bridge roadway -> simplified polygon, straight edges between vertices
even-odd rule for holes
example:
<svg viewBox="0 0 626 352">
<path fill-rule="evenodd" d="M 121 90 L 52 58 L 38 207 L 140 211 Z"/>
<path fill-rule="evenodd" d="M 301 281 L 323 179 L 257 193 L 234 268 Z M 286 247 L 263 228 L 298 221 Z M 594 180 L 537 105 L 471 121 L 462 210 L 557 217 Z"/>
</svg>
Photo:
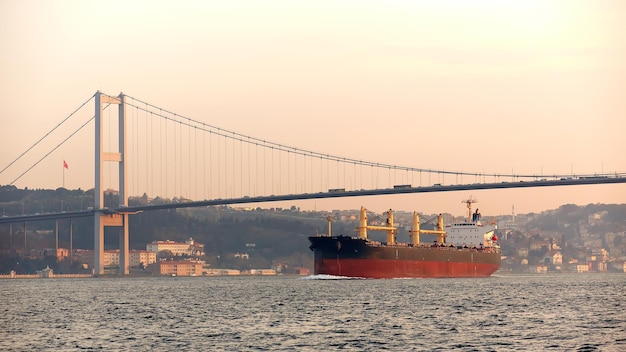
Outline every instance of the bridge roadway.
<svg viewBox="0 0 626 352">
<path fill-rule="evenodd" d="M 195 201 L 180 203 L 171 203 L 155 205 L 146 205 L 112 208 L 94 209 L 77 211 L 0 217 L 0 223 L 13 223 L 62 219 L 67 218 L 76 218 L 93 216 L 97 211 L 105 214 L 126 213 L 132 214 L 145 211 L 210 206 L 284 201 L 361 196 L 383 195 L 456 191 L 539 187 L 585 185 L 626 183 L 626 176 L 622 174 L 614 176 L 603 176 L 572 178 L 553 180 L 525 181 L 516 182 L 482 183 L 451 185 L 437 185 L 422 187 L 413 187 L 409 185 L 397 186 L 393 188 L 366 190 L 349 190 L 337 189 L 327 192 L 249 197 Z"/>
</svg>

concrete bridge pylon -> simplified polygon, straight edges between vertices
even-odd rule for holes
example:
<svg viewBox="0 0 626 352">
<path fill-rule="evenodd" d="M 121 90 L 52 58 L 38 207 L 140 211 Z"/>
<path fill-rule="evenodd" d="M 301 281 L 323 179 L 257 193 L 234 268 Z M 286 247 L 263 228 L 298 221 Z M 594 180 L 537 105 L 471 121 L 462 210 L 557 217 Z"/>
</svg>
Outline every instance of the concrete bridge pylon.
<svg viewBox="0 0 626 352">
<path fill-rule="evenodd" d="M 128 207 L 127 186 L 127 169 L 128 161 L 126 137 L 126 112 L 125 97 L 123 93 L 116 97 L 109 96 L 97 91 L 95 95 L 95 176 L 94 199 L 94 275 L 104 275 L 104 227 L 123 227 L 119 240 L 120 257 L 119 262 L 119 273 L 123 275 L 129 275 L 129 242 L 128 213 L 112 212 L 104 206 L 103 173 L 104 162 L 118 163 L 119 175 L 118 179 L 119 183 L 119 207 Z M 118 119 L 118 151 L 103 151 L 103 144 L 103 108 L 104 104 L 114 104 L 119 106 Z"/>
</svg>

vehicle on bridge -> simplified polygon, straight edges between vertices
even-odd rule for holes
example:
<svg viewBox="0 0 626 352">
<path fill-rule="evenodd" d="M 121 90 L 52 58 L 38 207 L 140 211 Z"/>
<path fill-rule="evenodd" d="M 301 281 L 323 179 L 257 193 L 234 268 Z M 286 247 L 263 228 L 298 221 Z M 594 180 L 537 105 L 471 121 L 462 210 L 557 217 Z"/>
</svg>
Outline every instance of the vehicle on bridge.
<svg viewBox="0 0 626 352">
<path fill-rule="evenodd" d="M 581 176 L 578 178 L 582 180 L 593 179 L 605 179 L 609 177 L 607 176 Z"/>
</svg>

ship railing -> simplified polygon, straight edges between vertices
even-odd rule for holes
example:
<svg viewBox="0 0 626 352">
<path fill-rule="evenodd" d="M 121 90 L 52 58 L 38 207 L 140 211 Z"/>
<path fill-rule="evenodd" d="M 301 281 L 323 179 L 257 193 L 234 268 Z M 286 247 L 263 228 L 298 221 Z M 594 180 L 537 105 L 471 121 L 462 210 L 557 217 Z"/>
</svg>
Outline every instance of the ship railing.
<svg viewBox="0 0 626 352">
<path fill-rule="evenodd" d="M 368 245 L 372 247 L 386 247 L 409 248 L 417 248 L 437 250 L 471 251 L 474 252 L 484 252 L 488 253 L 497 252 L 497 248 L 493 247 L 480 247 L 463 245 L 447 244 L 438 244 L 424 243 L 414 244 L 401 242 L 397 242 L 393 244 L 389 244 L 385 242 L 375 241 L 368 240 Z"/>
</svg>

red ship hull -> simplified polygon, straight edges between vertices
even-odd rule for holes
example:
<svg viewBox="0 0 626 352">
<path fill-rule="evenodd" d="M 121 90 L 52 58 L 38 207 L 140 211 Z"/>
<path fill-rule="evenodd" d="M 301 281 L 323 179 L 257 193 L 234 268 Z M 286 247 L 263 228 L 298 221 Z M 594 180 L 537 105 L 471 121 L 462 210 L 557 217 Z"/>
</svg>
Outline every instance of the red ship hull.
<svg viewBox="0 0 626 352">
<path fill-rule="evenodd" d="M 315 261 L 315 275 L 321 274 L 339 276 L 369 278 L 453 278 L 476 277 L 490 277 L 500 266 L 496 264 L 486 264 L 451 262 L 402 261 L 397 260 L 354 259 L 321 259 Z"/>
<path fill-rule="evenodd" d="M 464 248 L 422 245 L 413 246 L 408 244 L 388 245 L 357 238 L 338 236 L 336 237 L 310 237 L 311 248 L 314 252 L 315 258 L 314 274 L 321 274 L 338 276 L 368 278 L 444 278 L 487 277 L 493 274 L 500 266 L 500 250 L 492 249 Z"/>
</svg>

